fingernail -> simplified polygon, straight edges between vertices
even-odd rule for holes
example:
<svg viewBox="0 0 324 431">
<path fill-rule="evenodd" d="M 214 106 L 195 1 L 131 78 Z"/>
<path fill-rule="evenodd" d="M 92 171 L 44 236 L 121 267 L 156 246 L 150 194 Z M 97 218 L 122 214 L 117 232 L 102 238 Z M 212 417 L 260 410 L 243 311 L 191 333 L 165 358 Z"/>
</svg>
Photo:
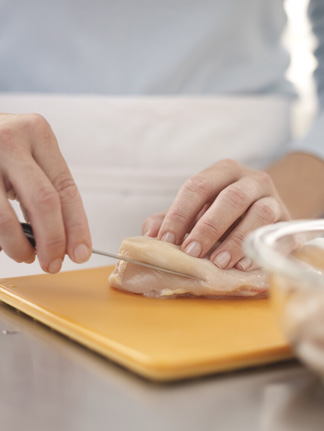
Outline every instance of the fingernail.
<svg viewBox="0 0 324 431">
<path fill-rule="evenodd" d="M 88 260 L 90 256 L 90 251 L 88 247 L 84 244 L 79 244 L 74 250 L 74 257 L 77 263 L 82 263 Z"/>
<path fill-rule="evenodd" d="M 252 260 L 250 258 L 246 257 L 243 257 L 235 266 L 236 268 L 240 270 L 245 271 L 252 265 Z"/>
<path fill-rule="evenodd" d="M 63 262 L 61 258 L 57 258 L 59 259 L 56 259 L 49 264 L 48 271 L 50 273 L 55 273 L 59 272 L 62 266 L 62 262 Z"/>
<path fill-rule="evenodd" d="M 175 240 L 175 235 L 173 233 L 169 232 L 168 232 L 164 234 L 161 239 L 163 241 L 175 244 L 176 238 Z"/>
<path fill-rule="evenodd" d="M 193 257 L 199 257 L 202 251 L 202 248 L 200 244 L 196 241 L 193 241 L 189 243 L 189 244 L 184 250 L 184 252 Z"/>
<path fill-rule="evenodd" d="M 224 269 L 229 263 L 231 259 L 231 257 L 230 253 L 226 251 L 223 251 L 217 255 L 213 260 L 213 263 L 221 269 Z"/>
</svg>

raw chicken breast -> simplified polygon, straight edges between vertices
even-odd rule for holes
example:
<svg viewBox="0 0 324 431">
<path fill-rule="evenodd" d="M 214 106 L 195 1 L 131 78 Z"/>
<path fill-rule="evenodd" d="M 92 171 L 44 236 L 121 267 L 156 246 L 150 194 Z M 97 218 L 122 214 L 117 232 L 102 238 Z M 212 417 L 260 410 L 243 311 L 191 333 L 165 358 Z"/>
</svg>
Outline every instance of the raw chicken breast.
<svg viewBox="0 0 324 431">
<path fill-rule="evenodd" d="M 198 277 L 200 280 L 179 276 L 152 269 L 147 268 L 134 264 L 119 260 L 113 272 L 109 278 L 111 285 L 118 289 L 153 297 L 202 296 L 208 297 L 229 296 L 237 296 L 254 297 L 265 296 L 267 289 L 266 279 L 261 270 L 255 270 L 248 272 L 243 272 L 236 269 L 224 270 L 219 269 L 207 259 L 194 258 L 181 251 L 179 247 L 170 243 L 147 237 L 125 238 L 120 248 L 119 255 L 175 271 Z"/>
</svg>

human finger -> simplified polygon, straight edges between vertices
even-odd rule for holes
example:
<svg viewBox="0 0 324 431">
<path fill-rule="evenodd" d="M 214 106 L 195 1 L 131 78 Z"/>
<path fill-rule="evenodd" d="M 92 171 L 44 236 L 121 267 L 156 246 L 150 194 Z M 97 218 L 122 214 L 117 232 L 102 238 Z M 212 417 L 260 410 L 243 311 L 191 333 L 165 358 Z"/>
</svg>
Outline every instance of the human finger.
<svg viewBox="0 0 324 431">
<path fill-rule="evenodd" d="M 30 220 L 27 209 L 20 203 L 19 204 L 19 205 L 23 215 L 25 221 L 28 223 L 30 222 Z"/>
<path fill-rule="evenodd" d="M 262 226 L 275 223 L 279 221 L 287 220 L 289 216 L 285 208 L 279 200 L 272 196 L 267 196 L 269 197 L 262 198 L 253 203 L 240 222 L 224 239 L 218 247 L 210 254 L 210 260 L 221 269 L 229 269 L 237 264 L 239 269 L 247 271 L 252 265 L 252 260 L 244 256 L 244 252 L 242 246 L 244 240 L 248 233 Z"/>
<path fill-rule="evenodd" d="M 147 236 L 153 237 L 153 238 L 157 237 L 160 228 L 162 224 L 163 220 L 165 216 L 165 213 L 158 213 L 160 214 L 156 214 L 146 217 L 143 222 L 142 227 L 142 235 Z"/>
<path fill-rule="evenodd" d="M 60 204 L 59 196 L 50 181 L 33 159 L 26 161 L 23 168 L 14 167 L 13 172 L 15 172 L 10 179 L 19 197 L 20 203 L 26 208 L 34 233 L 37 246 L 37 255 L 41 266 L 44 271 L 52 273 L 58 272 L 61 268 L 65 254 L 66 246 L 65 232 Z"/>
<path fill-rule="evenodd" d="M 8 180 L 9 179 L 3 178 L 2 181 L 2 183 L 6 192 L 8 200 L 15 200 L 16 198 L 16 194 L 12 186 Z"/>
<path fill-rule="evenodd" d="M 247 210 L 254 202 L 262 197 L 266 191 L 260 185 L 252 176 L 246 176 L 231 184 L 220 192 L 210 207 L 205 213 L 197 222 L 190 233 L 181 246 L 182 250 L 194 257 L 204 257 L 214 246 L 221 238 Z"/>
<path fill-rule="evenodd" d="M 157 237 L 159 231 L 163 221 L 165 217 L 165 212 L 157 214 L 156 214 L 146 217 L 143 222 L 142 227 L 142 233 L 144 236 Z M 208 209 L 209 205 L 204 205 L 202 209 L 197 216 L 192 222 L 191 227 L 189 227 L 189 231 L 190 230 L 198 220 L 206 211 Z M 173 243 L 175 240 L 173 236 L 169 237 L 165 236 L 163 240 L 169 242 Z"/>
<path fill-rule="evenodd" d="M 179 190 L 174 201 L 167 212 L 159 231 L 158 238 L 163 240 L 167 237 L 169 238 L 174 237 L 174 244 L 181 244 L 185 236 L 189 231 L 193 223 L 201 212 L 204 212 L 205 207 L 210 205 L 218 194 L 223 189 L 237 179 L 237 173 L 231 164 L 223 161 L 210 167 L 196 175 L 186 180 Z"/>
<path fill-rule="evenodd" d="M 31 263 L 35 258 L 35 251 L 26 238 L 20 224 L 14 211 L 8 200 L 4 187 L 2 178 L 0 178 L 0 239 L 1 249 L 11 258 L 18 262 L 22 262 Z"/>
<path fill-rule="evenodd" d="M 34 158 L 38 164 L 44 171 L 57 192 L 60 200 L 60 204 L 66 237 L 66 249 L 67 253 L 72 260 L 79 263 L 84 262 L 89 259 L 91 252 L 91 237 L 88 223 L 81 197 L 75 182 L 59 148 L 56 138 L 46 120 L 41 117 L 38 120 L 38 137 L 39 145 L 35 145 L 33 153 Z"/>
<path fill-rule="evenodd" d="M 249 257 L 245 256 L 243 258 L 239 260 L 239 262 L 235 265 L 234 266 L 236 269 L 249 272 L 260 268 L 260 265 L 259 265 L 252 261 L 251 260 Z"/>
</svg>

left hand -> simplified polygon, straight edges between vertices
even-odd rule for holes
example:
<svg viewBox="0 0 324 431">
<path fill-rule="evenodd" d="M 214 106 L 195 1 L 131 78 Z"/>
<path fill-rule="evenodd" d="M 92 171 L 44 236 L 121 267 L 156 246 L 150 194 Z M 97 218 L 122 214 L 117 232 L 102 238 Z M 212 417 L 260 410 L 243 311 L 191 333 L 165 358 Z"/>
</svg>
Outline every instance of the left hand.
<svg viewBox="0 0 324 431">
<path fill-rule="evenodd" d="M 146 218 L 143 224 L 143 234 L 180 245 L 182 250 L 192 256 L 201 258 L 210 253 L 209 259 L 221 269 L 229 269 L 233 267 L 243 270 L 251 269 L 252 261 L 244 255 L 242 244 L 244 239 L 248 233 L 261 226 L 291 219 L 290 213 L 281 199 L 270 176 L 266 172 L 253 170 L 244 166 L 233 160 L 222 160 L 185 181 L 171 206 L 165 214 L 158 214 Z"/>
</svg>

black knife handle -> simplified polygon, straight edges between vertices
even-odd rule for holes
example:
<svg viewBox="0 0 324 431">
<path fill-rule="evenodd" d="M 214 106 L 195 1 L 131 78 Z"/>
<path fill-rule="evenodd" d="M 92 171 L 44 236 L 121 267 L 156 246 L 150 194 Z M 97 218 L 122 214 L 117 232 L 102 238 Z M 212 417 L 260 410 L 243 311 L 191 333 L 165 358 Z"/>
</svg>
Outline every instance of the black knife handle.
<svg viewBox="0 0 324 431">
<path fill-rule="evenodd" d="M 30 224 L 22 222 L 21 225 L 25 235 L 32 246 L 35 248 L 36 244 L 35 238 L 34 237 L 32 228 Z"/>
</svg>

